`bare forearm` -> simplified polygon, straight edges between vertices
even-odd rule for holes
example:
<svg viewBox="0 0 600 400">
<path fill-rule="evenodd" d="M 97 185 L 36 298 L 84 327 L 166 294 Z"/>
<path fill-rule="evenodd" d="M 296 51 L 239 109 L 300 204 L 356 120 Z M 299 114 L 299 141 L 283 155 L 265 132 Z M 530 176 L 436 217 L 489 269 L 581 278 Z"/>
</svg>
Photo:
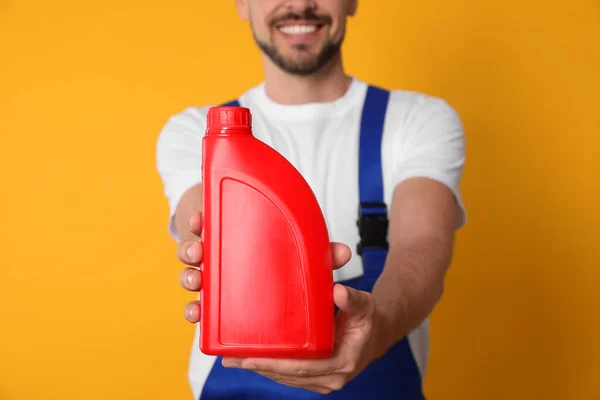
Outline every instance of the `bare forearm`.
<svg viewBox="0 0 600 400">
<path fill-rule="evenodd" d="M 452 237 L 437 238 L 429 236 L 404 244 L 400 244 L 391 247 L 384 270 L 375 285 L 372 292 L 383 329 L 381 329 L 383 351 L 403 337 L 422 322 L 431 312 L 442 295 L 445 273 L 450 263 L 453 243 Z"/>
</svg>

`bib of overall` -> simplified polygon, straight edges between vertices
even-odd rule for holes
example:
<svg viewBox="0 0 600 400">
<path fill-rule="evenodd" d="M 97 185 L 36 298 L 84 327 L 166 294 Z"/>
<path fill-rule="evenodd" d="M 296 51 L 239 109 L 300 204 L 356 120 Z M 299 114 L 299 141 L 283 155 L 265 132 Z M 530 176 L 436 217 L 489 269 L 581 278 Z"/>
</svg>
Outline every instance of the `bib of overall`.
<svg viewBox="0 0 600 400">
<path fill-rule="evenodd" d="M 200 400 L 310 400 L 314 399 L 353 400 L 424 400 L 421 375 L 413 356 L 408 341 L 404 338 L 390 349 L 385 356 L 372 363 L 339 391 L 324 395 L 302 389 L 285 386 L 251 371 L 222 367 L 222 357 L 217 357 L 201 393 Z M 390 92 L 374 86 L 369 86 L 362 112 L 359 145 L 359 208 L 357 224 L 361 238 L 357 248 L 358 254 L 362 257 L 364 274 L 358 278 L 338 283 L 360 290 L 370 292 L 383 269 L 388 249 L 387 235 L 388 225 L 387 208 L 384 202 L 381 150 L 383 130 Z M 233 101 L 225 105 L 239 106 L 239 101 Z"/>
</svg>

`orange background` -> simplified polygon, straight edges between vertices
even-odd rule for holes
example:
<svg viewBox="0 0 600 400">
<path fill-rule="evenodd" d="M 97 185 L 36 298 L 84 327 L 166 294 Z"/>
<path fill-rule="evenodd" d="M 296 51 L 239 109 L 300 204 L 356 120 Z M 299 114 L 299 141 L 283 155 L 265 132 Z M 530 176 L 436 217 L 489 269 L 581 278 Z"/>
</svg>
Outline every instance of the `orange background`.
<svg viewBox="0 0 600 400">
<path fill-rule="evenodd" d="M 183 305 L 193 296 L 179 287 L 175 245 L 166 234 L 167 207 L 155 166 L 156 137 L 169 115 L 187 106 L 228 101 L 262 79 L 258 54 L 246 25 L 238 20 L 233 1 L 56 1 L 52 2 L 0 0 L 0 169 L 1 173 L 0 344 L 0 399 L 190 399 L 186 375 L 193 328 L 183 320 Z M 568 2 L 504 0 L 406 1 L 361 2 L 357 17 L 351 21 L 344 56 L 349 73 L 389 88 L 417 90 L 446 98 L 462 115 L 467 132 L 468 160 L 462 187 L 469 214 L 469 223 L 460 233 L 445 297 L 432 317 L 432 352 L 426 388 L 429 399 L 600 399 L 599 290 L 600 164 L 599 3 L 595 0 L 576 0 Z"/>
</svg>

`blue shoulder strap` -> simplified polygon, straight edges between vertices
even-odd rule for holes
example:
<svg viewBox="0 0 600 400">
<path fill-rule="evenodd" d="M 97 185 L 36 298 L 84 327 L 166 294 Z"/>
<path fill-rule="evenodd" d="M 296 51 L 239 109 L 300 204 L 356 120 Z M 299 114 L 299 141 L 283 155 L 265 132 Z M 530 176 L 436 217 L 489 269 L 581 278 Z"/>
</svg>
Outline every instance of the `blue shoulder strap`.
<svg viewBox="0 0 600 400">
<path fill-rule="evenodd" d="M 237 100 L 233 100 L 229 102 L 228 102 L 222 105 L 225 106 L 234 106 L 239 107 L 240 105 L 239 101 Z"/>
<path fill-rule="evenodd" d="M 387 250 L 388 246 L 387 237 L 388 223 L 387 210 L 384 200 L 384 193 L 381 150 L 385 118 L 390 95 L 389 91 L 373 86 L 369 86 L 367 92 L 362 113 L 360 129 L 359 154 L 359 212 L 357 224 L 359 231 L 360 239 L 357 249 L 358 254 L 362 256 L 364 251 L 377 250 Z"/>
</svg>

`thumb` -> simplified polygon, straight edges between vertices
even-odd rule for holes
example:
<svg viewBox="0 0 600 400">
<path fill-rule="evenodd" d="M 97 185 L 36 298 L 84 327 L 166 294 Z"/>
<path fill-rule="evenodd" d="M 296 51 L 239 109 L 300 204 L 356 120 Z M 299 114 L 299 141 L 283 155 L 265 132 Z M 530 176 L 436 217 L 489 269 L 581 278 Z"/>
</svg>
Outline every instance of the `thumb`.
<svg viewBox="0 0 600 400">
<path fill-rule="evenodd" d="M 331 248 L 333 259 L 333 269 L 338 269 L 342 267 L 349 262 L 351 257 L 352 253 L 349 247 L 345 244 L 336 242 L 331 242 Z"/>
<path fill-rule="evenodd" d="M 340 284 L 336 284 L 334 287 L 334 303 L 341 311 L 352 314 L 368 314 L 373 307 L 373 302 L 370 293 L 360 291 L 350 287 L 344 286 Z"/>
</svg>

